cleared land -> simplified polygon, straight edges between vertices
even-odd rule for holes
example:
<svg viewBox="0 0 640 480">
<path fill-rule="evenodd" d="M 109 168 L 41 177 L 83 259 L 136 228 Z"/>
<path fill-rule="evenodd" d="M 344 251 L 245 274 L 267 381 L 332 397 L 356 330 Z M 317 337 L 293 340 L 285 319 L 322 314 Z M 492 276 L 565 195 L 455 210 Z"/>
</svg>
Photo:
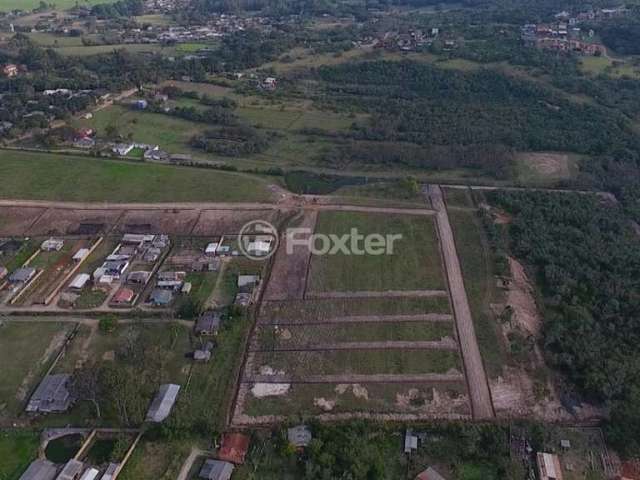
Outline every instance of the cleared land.
<svg viewBox="0 0 640 480">
<path fill-rule="evenodd" d="M 160 165 L 153 165 L 50 154 L 12 151 L 1 151 L 0 176 L 3 180 L 0 186 L 0 198 L 71 201 L 152 202 L 178 202 L 215 201 L 235 202 L 270 201 L 271 194 L 267 189 L 267 182 L 259 177 L 220 171 Z"/>
<path fill-rule="evenodd" d="M 2 381 L 0 385 L 0 420 L 5 416 L 12 416 L 19 412 L 27 396 L 40 379 L 40 375 L 44 372 L 57 353 L 72 325 L 68 323 L 39 322 L 27 323 L 15 323 L 4 320 L 0 330 L 0 365 L 2 365 Z"/>
<path fill-rule="evenodd" d="M 313 255 L 309 277 L 309 291 L 367 291 L 444 289 L 445 285 L 435 227 L 432 218 L 371 213 L 349 212 L 321 212 L 318 217 L 315 234 L 347 235 L 355 228 L 359 234 L 366 235 L 374 234 L 399 236 L 393 245 L 392 254 L 370 255 L 343 254 Z"/>
<path fill-rule="evenodd" d="M 31 10 L 38 7 L 41 3 L 39 0 L 0 0 L 0 11 L 9 11 L 18 9 L 23 10 Z M 55 4 L 57 9 L 62 10 L 72 8 L 77 4 L 91 6 L 100 3 L 112 3 L 116 0 L 56 0 Z"/>
</svg>

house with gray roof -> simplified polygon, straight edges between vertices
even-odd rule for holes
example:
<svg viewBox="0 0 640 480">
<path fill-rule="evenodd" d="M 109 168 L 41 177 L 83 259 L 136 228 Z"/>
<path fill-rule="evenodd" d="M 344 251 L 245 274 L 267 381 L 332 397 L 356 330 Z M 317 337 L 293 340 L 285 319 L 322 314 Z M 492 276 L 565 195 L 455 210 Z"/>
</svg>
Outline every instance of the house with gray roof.
<svg viewBox="0 0 640 480">
<path fill-rule="evenodd" d="M 172 302 L 173 298 L 173 294 L 171 290 L 167 290 L 160 288 L 155 288 L 152 292 L 149 298 L 150 303 L 156 306 L 167 306 Z"/>
<path fill-rule="evenodd" d="M 221 324 L 222 318 L 222 313 L 219 311 L 209 310 L 202 313 L 198 319 L 196 323 L 195 329 L 195 333 L 202 336 L 215 335 L 217 334 Z"/>
<path fill-rule="evenodd" d="M 24 267 L 18 269 L 12 273 L 9 277 L 9 283 L 25 283 L 32 279 L 36 272 L 36 269 L 32 267 Z"/>
<path fill-rule="evenodd" d="M 180 385 L 172 384 L 162 384 L 160 387 L 158 392 L 152 402 L 146 416 L 147 421 L 159 423 L 166 419 L 169 415 L 174 404 L 177 398 L 178 393 L 180 389 Z"/>
<path fill-rule="evenodd" d="M 199 473 L 199 478 L 210 480 L 229 480 L 234 469 L 234 465 L 228 462 L 226 462 L 217 460 L 207 459 Z"/>
<path fill-rule="evenodd" d="M 65 465 L 60 473 L 56 478 L 56 480 L 78 480 L 81 474 L 85 467 L 83 463 L 79 461 L 74 459 L 70 459 Z"/>
<path fill-rule="evenodd" d="M 63 412 L 67 410 L 73 402 L 73 398 L 68 389 L 69 384 L 71 377 L 69 374 L 52 374 L 44 377 L 31 397 L 26 408 L 26 412 L 41 412 L 46 413 Z"/>
<path fill-rule="evenodd" d="M 31 463 L 25 472 L 20 476 L 19 480 L 52 480 L 55 478 L 57 471 L 56 465 L 47 460 L 37 459 Z"/>
</svg>

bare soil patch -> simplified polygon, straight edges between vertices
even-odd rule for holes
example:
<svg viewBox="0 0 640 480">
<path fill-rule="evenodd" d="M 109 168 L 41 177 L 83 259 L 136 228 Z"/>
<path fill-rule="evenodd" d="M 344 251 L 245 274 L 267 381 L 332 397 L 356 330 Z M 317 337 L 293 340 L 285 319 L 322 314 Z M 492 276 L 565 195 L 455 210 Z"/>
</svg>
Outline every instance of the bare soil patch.
<svg viewBox="0 0 640 480">
<path fill-rule="evenodd" d="M 188 234 L 191 230 L 197 220 L 199 213 L 197 209 L 166 209 L 164 210 L 128 210 L 122 218 L 117 227 L 118 231 L 124 233 L 153 233 L 176 234 Z"/>
<path fill-rule="evenodd" d="M 571 173 L 569 165 L 570 163 L 568 154 L 554 153 L 523 153 L 519 155 L 521 161 L 525 164 L 538 175 L 546 177 L 569 177 Z"/>
<path fill-rule="evenodd" d="M 29 234 L 34 235 L 58 235 L 77 234 L 87 229 L 87 225 L 91 225 L 94 231 L 97 226 L 100 231 L 95 233 L 103 233 L 112 228 L 121 214 L 121 210 L 81 209 L 59 209 L 53 208 L 48 210 L 29 230 Z"/>
<path fill-rule="evenodd" d="M 33 207 L 3 207 L 0 211 L 0 235 L 5 236 L 21 236 L 29 234 L 27 231 L 33 223 L 47 208 Z"/>
<path fill-rule="evenodd" d="M 193 230 L 193 235 L 237 235 L 245 224 L 251 221 L 258 220 L 263 220 L 274 224 L 278 215 L 276 211 L 269 209 L 263 210 L 202 210 L 198 221 Z"/>
</svg>

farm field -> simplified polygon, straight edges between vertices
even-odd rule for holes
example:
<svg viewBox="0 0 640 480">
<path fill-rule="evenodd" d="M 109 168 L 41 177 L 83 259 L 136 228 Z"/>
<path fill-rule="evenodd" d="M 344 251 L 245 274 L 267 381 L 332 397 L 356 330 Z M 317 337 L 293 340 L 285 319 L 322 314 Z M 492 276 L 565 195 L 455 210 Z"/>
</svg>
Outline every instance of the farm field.
<svg viewBox="0 0 640 480">
<path fill-rule="evenodd" d="M 20 323 L 3 320 L 0 329 L 0 361 L 3 381 L 0 385 L 0 423 L 4 417 L 10 417 L 18 413 L 27 397 L 38 382 L 42 374 L 58 352 L 71 328 L 72 324 L 68 323 L 46 322 Z"/>
<path fill-rule="evenodd" d="M 40 4 L 40 0 L 0 0 L 0 11 L 9 11 L 17 9 L 26 10 L 31 10 L 38 7 Z M 57 9 L 62 10 L 68 9 L 73 7 L 77 4 L 89 6 L 95 5 L 99 3 L 112 3 L 116 0 L 56 0 L 55 4 Z"/>
<path fill-rule="evenodd" d="M 0 166 L 0 177 L 4 180 L 0 188 L 0 198 L 70 201 L 153 202 L 214 202 L 218 201 L 231 202 L 269 201 L 270 195 L 267 189 L 267 182 L 259 177 L 227 172 L 160 165 L 142 165 L 129 162 L 100 160 L 62 155 L 6 151 L 2 151 L 3 160 Z"/>
<path fill-rule="evenodd" d="M 322 292 L 331 291 L 373 291 L 396 290 L 436 290 L 445 288 L 444 280 L 437 237 L 433 220 L 426 216 L 396 215 L 392 216 L 376 213 L 344 212 L 321 212 L 318 217 L 315 233 L 345 235 L 355 228 L 361 234 L 399 235 L 399 239 L 393 244 L 393 254 L 369 255 L 349 255 L 345 254 L 313 255 L 311 261 L 309 290 Z"/>
</svg>

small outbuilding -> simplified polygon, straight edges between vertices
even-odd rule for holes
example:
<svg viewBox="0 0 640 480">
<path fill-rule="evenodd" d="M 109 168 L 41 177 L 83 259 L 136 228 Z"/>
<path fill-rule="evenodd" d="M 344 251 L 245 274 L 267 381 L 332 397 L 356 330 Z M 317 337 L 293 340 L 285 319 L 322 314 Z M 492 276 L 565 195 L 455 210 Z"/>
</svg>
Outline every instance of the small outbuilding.
<svg viewBox="0 0 640 480">
<path fill-rule="evenodd" d="M 37 459 L 31 463 L 25 472 L 20 476 L 19 480 L 52 480 L 56 477 L 57 469 L 54 463 L 47 460 Z"/>
<path fill-rule="evenodd" d="M 213 310 L 209 310 L 202 313 L 198 319 L 196 323 L 195 330 L 196 334 L 203 336 L 207 336 L 216 335 L 220 327 L 222 321 L 222 317 L 221 312 Z"/>
<path fill-rule="evenodd" d="M 0 266 L 0 281 L 8 275 L 8 269 L 5 267 L 1 265 Z"/>
<path fill-rule="evenodd" d="M 60 251 L 63 247 L 65 242 L 61 239 L 50 238 L 42 242 L 41 246 L 41 250 L 46 251 Z"/>
<path fill-rule="evenodd" d="M 150 296 L 149 300 L 153 305 L 158 306 L 166 306 L 170 304 L 173 299 L 173 295 L 172 291 L 165 289 L 159 288 L 155 288 L 152 292 Z"/>
<path fill-rule="evenodd" d="M 540 480 L 563 480 L 563 476 L 559 458 L 557 455 L 549 453 L 537 452 L 537 463 Z"/>
<path fill-rule="evenodd" d="M 69 288 L 73 290 L 80 290 L 84 288 L 89 280 L 91 279 L 90 275 L 85 273 L 81 273 L 81 274 L 76 275 L 72 282 L 69 284 Z"/>
<path fill-rule="evenodd" d="M 73 255 L 72 259 L 77 262 L 80 262 L 84 260 L 89 254 L 90 250 L 87 248 L 81 248 Z"/>
<path fill-rule="evenodd" d="M 404 453 L 411 453 L 416 450 L 417 450 L 418 446 L 418 438 L 411 429 L 407 429 L 405 433 L 404 442 Z"/>
<path fill-rule="evenodd" d="M 166 419 L 169 415 L 177 398 L 178 393 L 180 389 L 180 385 L 172 384 L 164 384 L 160 386 L 159 390 L 151 404 L 146 416 L 147 421 L 159 423 Z"/>
<path fill-rule="evenodd" d="M 221 445 L 218 454 L 218 459 L 226 461 L 236 464 L 243 464 L 245 460 L 249 447 L 250 442 L 250 438 L 246 435 L 239 433 L 227 433 L 223 435 Z"/>
<path fill-rule="evenodd" d="M 77 480 L 85 467 L 83 463 L 79 461 L 74 459 L 70 459 L 65 465 L 62 470 L 56 478 L 56 480 Z"/>
<path fill-rule="evenodd" d="M 22 267 L 13 272 L 9 277 L 9 283 L 26 283 L 33 278 L 36 272 L 36 269 L 32 267 Z"/>
<path fill-rule="evenodd" d="M 97 469 L 93 468 L 88 468 L 83 474 L 80 478 L 80 480 L 95 480 L 98 476 L 100 472 Z"/>
<path fill-rule="evenodd" d="M 234 469 L 234 465 L 228 462 L 210 459 L 207 459 L 199 473 L 199 478 L 210 480 L 228 480 L 230 479 Z"/>
<path fill-rule="evenodd" d="M 117 291 L 112 300 L 113 303 L 120 304 L 128 304 L 132 302 L 135 296 L 135 292 L 130 288 L 122 287 Z"/>
<path fill-rule="evenodd" d="M 446 480 L 441 474 L 432 467 L 428 467 L 428 468 L 417 475 L 415 480 Z"/>
</svg>

